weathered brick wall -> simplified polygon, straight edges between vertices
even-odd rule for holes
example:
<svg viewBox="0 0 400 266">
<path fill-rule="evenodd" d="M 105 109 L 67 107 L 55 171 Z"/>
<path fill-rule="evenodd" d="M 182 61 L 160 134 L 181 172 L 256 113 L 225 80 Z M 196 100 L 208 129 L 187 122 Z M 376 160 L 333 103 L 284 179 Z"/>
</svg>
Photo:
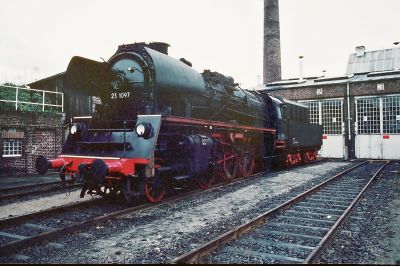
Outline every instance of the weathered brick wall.
<svg viewBox="0 0 400 266">
<path fill-rule="evenodd" d="M 281 97 L 293 100 L 314 100 L 318 99 L 341 98 L 346 97 L 347 88 L 347 84 L 324 84 L 322 85 L 314 84 L 311 86 L 295 87 L 276 90 L 268 91 L 274 96 L 281 96 Z M 395 79 L 391 80 L 385 80 L 362 82 L 353 82 L 349 83 L 350 93 L 351 96 L 367 96 L 374 95 L 397 94 L 400 92 L 400 79 Z M 384 90 L 378 90 L 377 85 L 379 84 L 384 84 Z"/>
<path fill-rule="evenodd" d="M 343 97 L 346 92 L 346 84 L 340 84 L 336 85 L 313 86 L 305 87 L 299 87 L 287 89 L 283 89 L 271 91 L 269 92 L 274 96 L 279 96 L 287 99 L 294 100 L 310 100 L 328 98 L 336 98 Z"/>
<path fill-rule="evenodd" d="M 38 155 L 43 155 L 49 158 L 53 158 L 61 153 L 63 132 L 62 126 L 63 124 L 63 118 L 62 114 L 31 112 L 7 111 L 0 114 L 0 131 L 6 130 L 10 128 L 16 128 L 17 131 L 24 132 L 24 137 L 22 140 L 22 156 L 16 157 L 0 157 L 0 172 L 12 172 L 14 171 L 30 173 L 35 173 L 35 162 Z M 0 138 L 1 149 L 3 146 L 4 138 Z M 1 155 L 3 155 L 3 150 L 2 148 Z"/>
</svg>

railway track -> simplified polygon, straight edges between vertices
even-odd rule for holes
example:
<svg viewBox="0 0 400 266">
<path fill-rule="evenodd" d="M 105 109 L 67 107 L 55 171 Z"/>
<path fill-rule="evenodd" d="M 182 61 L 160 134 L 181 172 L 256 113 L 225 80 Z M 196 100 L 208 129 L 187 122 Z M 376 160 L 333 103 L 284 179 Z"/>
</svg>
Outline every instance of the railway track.
<svg viewBox="0 0 400 266">
<path fill-rule="evenodd" d="M 141 204 L 137 206 L 127 208 L 120 206 L 120 210 L 112 211 L 112 206 L 115 206 L 115 202 L 107 208 L 101 199 L 99 199 L 62 206 L 6 219 L 0 220 L 0 255 L 6 255 L 20 250 L 24 248 L 45 242 L 56 238 L 106 221 L 115 218 L 130 214 L 156 206 L 160 204 L 171 203 L 177 200 L 181 200 L 185 197 L 189 197 L 204 191 L 210 191 L 223 187 L 227 183 L 219 183 L 207 189 L 197 189 L 181 193 L 175 196 L 168 197 L 162 202 L 158 204 L 148 203 Z M 236 179 L 228 184 L 233 184 L 255 178 L 266 173 L 258 173 L 246 178 L 245 177 Z M 56 226 L 52 227 L 44 224 L 48 224 L 48 220 L 63 221 L 64 225 L 56 222 Z M 67 219 L 72 216 L 76 216 L 82 219 L 78 222 Z M 56 217 L 62 215 L 65 219 L 58 218 Z M 89 210 L 95 206 L 96 210 Z M 108 209 L 108 212 L 103 210 Z"/>
<path fill-rule="evenodd" d="M 69 180 L 64 182 L 60 181 L 49 182 L 38 184 L 33 184 L 27 185 L 8 188 L 0 189 L 0 202 L 12 199 L 15 199 L 28 196 L 39 195 L 44 193 L 70 189 L 77 188 L 81 186 L 80 184 L 70 184 Z M 314 164 L 323 162 L 328 159 L 322 158 L 308 164 Z M 301 166 L 303 165 L 298 165 Z"/>
<path fill-rule="evenodd" d="M 44 193 L 75 188 L 80 185 L 73 185 L 68 182 L 54 181 L 56 182 L 50 182 L 38 184 L 33 184 L 15 187 L 0 189 L 0 202 L 2 201 L 19 198 L 34 195 L 39 195 Z"/>
<path fill-rule="evenodd" d="M 83 202 L 58 207 L 6 219 L 0 220 L 0 255 L 5 255 L 22 250 L 27 247 L 39 244 L 83 229 L 112 219 L 157 206 L 158 204 L 146 203 L 136 206 L 128 208 L 124 206 L 117 206 L 114 201 L 111 205 L 105 205 L 103 200 L 99 199 Z M 228 185 L 224 182 L 212 186 L 207 189 L 197 189 L 186 192 L 182 192 L 177 195 L 166 198 L 161 204 L 174 202 L 204 191 L 211 191 Z M 246 178 L 244 177 L 236 179 L 228 184 L 234 184 L 247 180 L 254 179 L 266 173 L 258 173 Z M 318 160 L 313 164 L 325 161 L 326 160 Z"/>
<path fill-rule="evenodd" d="M 325 251 L 364 193 L 377 176 L 391 161 L 365 161 L 338 174 L 331 178 L 273 209 L 269 210 L 252 220 L 225 233 L 203 245 L 196 248 L 174 259 L 169 263 L 192 263 L 196 262 L 203 263 L 310 263 L 317 262 L 321 254 Z"/>
</svg>

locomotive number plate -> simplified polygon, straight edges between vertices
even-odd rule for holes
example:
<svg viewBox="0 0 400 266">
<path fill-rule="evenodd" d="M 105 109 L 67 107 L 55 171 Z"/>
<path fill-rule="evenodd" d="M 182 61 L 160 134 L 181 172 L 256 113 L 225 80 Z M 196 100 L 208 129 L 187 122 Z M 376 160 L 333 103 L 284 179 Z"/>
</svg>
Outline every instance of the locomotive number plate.
<svg viewBox="0 0 400 266">
<path fill-rule="evenodd" d="M 132 92 L 122 92 L 118 93 L 111 93 L 111 97 L 112 101 L 114 99 L 123 99 L 128 98 L 130 97 L 130 93 Z"/>
</svg>

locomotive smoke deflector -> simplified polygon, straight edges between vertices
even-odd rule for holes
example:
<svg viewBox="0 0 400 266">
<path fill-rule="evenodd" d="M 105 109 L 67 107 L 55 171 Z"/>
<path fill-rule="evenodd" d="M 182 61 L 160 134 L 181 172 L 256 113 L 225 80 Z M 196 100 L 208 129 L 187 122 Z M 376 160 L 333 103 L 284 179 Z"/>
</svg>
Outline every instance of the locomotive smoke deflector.
<svg viewBox="0 0 400 266">
<path fill-rule="evenodd" d="M 100 96 L 101 88 L 108 87 L 110 83 L 113 79 L 115 75 L 111 69 L 110 65 L 106 62 L 99 62 L 78 56 L 74 56 L 71 60 L 69 64 L 63 80 L 65 89 L 64 93 L 65 92 L 77 95 L 86 96 Z"/>
</svg>

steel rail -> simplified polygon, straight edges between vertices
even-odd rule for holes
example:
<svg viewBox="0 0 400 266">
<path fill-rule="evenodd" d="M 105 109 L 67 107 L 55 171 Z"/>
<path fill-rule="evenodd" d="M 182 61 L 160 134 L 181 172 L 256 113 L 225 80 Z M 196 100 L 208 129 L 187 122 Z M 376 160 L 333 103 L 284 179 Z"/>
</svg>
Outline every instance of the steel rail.
<svg viewBox="0 0 400 266">
<path fill-rule="evenodd" d="M 261 224 L 265 223 L 268 219 L 277 214 L 281 212 L 312 194 L 320 190 L 340 177 L 354 169 L 359 167 L 369 162 L 370 161 L 365 161 L 341 172 L 318 185 L 274 208 L 258 216 L 254 219 L 229 231 L 198 247 L 168 262 L 172 264 L 183 263 L 194 263 L 202 257 L 208 254 L 224 245 L 230 241 L 238 238 L 238 237 Z"/>
<path fill-rule="evenodd" d="M 23 221 L 27 219 L 31 219 L 42 216 L 46 216 L 50 214 L 62 212 L 62 211 L 75 208 L 80 207 L 90 206 L 92 204 L 97 203 L 104 200 L 100 198 L 98 199 L 90 200 L 82 202 L 68 204 L 56 207 L 52 207 L 47 209 L 31 213 L 23 215 L 16 216 L 9 218 L 4 219 L 0 219 L 0 227 L 8 226 L 11 224 L 15 224 Z M 256 173 L 251 175 L 247 177 L 243 177 L 235 179 L 230 182 L 224 182 L 215 184 L 206 189 L 197 189 L 193 192 L 210 191 L 219 188 L 225 185 L 232 185 L 244 181 L 251 180 L 265 174 L 267 174 L 270 172 L 262 172 Z M 306 164 L 309 165 L 319 163 L 326 161 L 328 159 L 321 159 Z M 35 186 L 33 185 L 28 185 L 27 187 Z M 62 181 L 57 181 L 58 184 Z"/>
<path fill-rule="evenodd" d="M 303 263 L 315 263 L 326 249 L 332 241 L 338 232 L 341 226 L 350 216 L 355 207 L 365 192 L 370 186 L 372 182 L 376 179 L 377 175 L 392 161 L 386 161 L 386 163 L 373 175 L 369 181 L 359 193 L 344 212 L 338 219 L 336 222 L 327 233 L 321 240 L 317 245 L 313 251 L 307 256 Z"/>
<path fill-rule="evenodd" d="M 24 196 L 32 195 L 36 195 L 48 192 L 51 192 L 64 189 L 71 189 L 79 187 L 81 185 L 77 184 L 63 186 L 61 181 L 56 181 L 58 182 L 52 182 L 33 185 L 29 185 L 25 186 L 17 187 L 10 188 L 10 191 L 15 190 L 21 189 L 22 190 L 37 187 L 39 186 L 43 188 L 41 188 L 34 190 L 27 191 L 15 193 L 10 194 L 0 195 L 0 200 L 4 200 Z M 0 193 L 6 192 L 9 189 L 3 189 Z M 65 183 L 69 183 L 71 182 L 67 182 Z M 45 187 L 50 186 L 47 188 Z"/>
<path fill-rule="evenodd" d="M 4 219 L 0 219 L 0 228 L 3 228 L 7 226 L 13 225 L 24 222 L 29 219 L 34 219 L 40 217 L 46 217 L 51 214 L 61 213 L 61 212 L 69 210 L 75 208 L 91 206 L 91 205 L 96 204 L 103 200 L 103 199 L 100 198 L 76 203 L 72 203 L 56 207 L 52 207 L 47 209 L 42 210 L 26 214 L 12 217 Z"/>
<path fill-rule="evenodd" d="M 0 193 L 2 193 L 16 190 L 23 189 L 33 188 L 38 186 L 53 185 L 62 184 L 62 181 L 51 181 L 53 182 L 48 182 L 42 183 L 32 184 L 20 186 L 17 186 L 5 188 L 0 189 Z"/>
<path fill-rule="evenodd" d="M 149 209 L 160 205 L 172 203 L 176 201 L 184 199 L 202 192 L 210 192 L 225 186 L 230 185 L 260 177 L 259 176 L 267 173 L 263 172 L 251 175 L 248 177 L 243 177 L 236 179 L 228 183 L 224 182 L 211 186 L 207 189 L 197 189 L 171 197 L 159 203 L 146 203 L 107 214 L 81 222 L 76 223 L 63 227 L 59 228 L 20 240 L 14 241 L 0 246 L 0 255 L 5 254 L 30 246 L 41 243 L 78 230 L 81 230 L 90 226 L 107 221 L 113 218 L 121 217 L 143 210 Z M 56 212 L 60 212 L 65 210 L 95 203 L 93 201 L 89 201 L 78 204 L 67 205 L 56 208 L 52 208 L 29 214 L 6 219 L 0 221 L 0 226 L 3 227 L 22 222 L 27 219 L 30 219 L 42 216 L 43 217 Z M 99 198 L 96 202 L 101 200 Z"/>
<path fill-rule="evenodd" d="M 225 186 L 248 181 L 270 172 L 261 172 L 249 176 L 235 179 L 229 183 L 225 182 L 219 183 L 209 187 L 208 189 L 197 189 L 179 195 L 173 196 L 157 204 L 151 203 L 145 203 L 141 205 L 132 207 L 104 215 L 81 222 L 72 224 L 61 228 L 57 228 L 51 231 L 46 232 L 20 240 L 14 241 L 0 246 L 0 255 L 9 253 L 32 245 L 39 244 L 69 233 L 86 228 L 93 225 L 107 221 L 113 218 L 121 217 L 143 210 L 149 209 L 156 206 L 175 202 L 203 192 L 210 192 Z M 0 221 L 0 226 L 2 227 L 23 222 L 28 219 L 39 217 L 45 217 L 56 212 L 62 212 L 62 211 L 96 203 L 102 199 L 96 199 L 96 200 L 61 206 L 56 208 L 52 208 L 29 214 L 6 219 Z M 327 160 L 318 160 L 307 164 L 319 163 Z"/>
</svg>

